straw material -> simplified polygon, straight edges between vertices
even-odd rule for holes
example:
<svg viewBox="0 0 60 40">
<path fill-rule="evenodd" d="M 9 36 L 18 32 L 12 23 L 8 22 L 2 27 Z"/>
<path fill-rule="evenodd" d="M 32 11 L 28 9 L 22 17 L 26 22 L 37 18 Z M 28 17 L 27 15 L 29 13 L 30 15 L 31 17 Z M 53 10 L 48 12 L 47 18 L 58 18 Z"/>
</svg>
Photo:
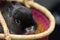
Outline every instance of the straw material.
<svg viewBox="0 0 60 40">
<path fill-rule="evenodd" d="M 2 38 L 2 39 L 11 40 L 11 39 L 15 39 L 15 40 L 31 40 L 31 39 L 39 39 L 39 38 L 43 38 L 43 37 L 47 36 L 52 33 L 51 32 L 53 32 L 54 29 L 55 27 L 55 20 L 52 14 L 46 8 L 41 5 L 37 3 L 29 0 L 29 1 L 26 1 L 27 5 L 31 6 L 28 8 L 32 7 L 35 8 L 37 10 L 43 13 L 47 16 L 50 22 L 50 26 L 49 27 L 48 30 L 44 31 L 45 30 L 42 25 L 40 25 L 39 23 L 37 23 L 38 24 L 38 27 L 35 33 L 38 33 L 38 34 L 34 34 L 34 35 L 15 35 L 15 34 L 10 34 L 6 23 L 3 17 L 1 11 L 0 11 L 0 22 L 1 23 L 4 30 L 4 34 L 0 34 L 0 38 Z M 17 0 L 18 2 L 25 3 L 23 2 L 24 0 Z M 11 2 L 12 0 L 7 0 Z M 42 31 L 39 31 L 39 30 L 42 30 Z M 40 32 L 43 32 L 43 33 L 40 33 Z M 43 31 L 42 28 L 44 29 Z M 14 0 L 13 0 L 14 1 Z M 27 6 L 28 7 L 28 6 Z M 42 26 L 42 27 L 41 27 Z"/>
</svg>

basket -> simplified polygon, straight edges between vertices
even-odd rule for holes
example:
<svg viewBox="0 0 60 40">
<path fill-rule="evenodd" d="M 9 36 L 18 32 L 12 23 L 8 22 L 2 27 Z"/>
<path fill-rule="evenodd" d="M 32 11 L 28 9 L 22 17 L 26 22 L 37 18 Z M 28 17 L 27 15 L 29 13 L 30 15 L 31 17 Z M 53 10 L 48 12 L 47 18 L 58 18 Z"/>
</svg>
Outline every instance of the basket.
<svg viewBox="0 0 60 40">
<path fill-rule="evenodd" d="M 51 12 L 47 10 L 49 9 L 47 9 L 43 6 L 35 2 L 32 1 L 34 0 L 30 1 L 32 0 L 25 0 L 27 2 L 24 2 L 24 0 L 19 0 L 17 1 L 23 3 L 27 6 L 25 7 L 28 7 L 32 12 L 32 14 L 37 23 L 38 26 L 36 32 L 35 33 L 37 34 L 31 35 L 19 35 L 11 34 L 10 35 L 9 30 L 5 21 L 0 10 L 0 22 L 1 23 L 4 30 L 4 34 L 0 34 L 0 38 L 2 39 L 11 40 L 36 40 L 34 39 L 43 40 L 48 40 L 48 39 L 47 35 L 48 37 L 53 31 L 55 27 L 55 21 L 54 16 L 50 13 Z M 9 1 L 11 2 L 12 0 Z M 6 0 L 8 1 L 10 0 Z"/>
</svg>

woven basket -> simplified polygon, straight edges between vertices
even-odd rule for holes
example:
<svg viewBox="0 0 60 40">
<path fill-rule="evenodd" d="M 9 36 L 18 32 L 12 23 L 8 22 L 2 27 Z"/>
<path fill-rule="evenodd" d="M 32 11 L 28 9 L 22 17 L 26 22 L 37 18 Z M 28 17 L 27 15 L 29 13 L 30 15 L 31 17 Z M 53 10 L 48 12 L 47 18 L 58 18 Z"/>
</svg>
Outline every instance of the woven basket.
<svg viewBox="0 0 60 40">
<path fill-rule="evenodd" d="M 32 12 L 32 14 L 37 23 L 38 26 L 36 32 L 35 33 L 37 34 L 31 35 L 19 35 L 11 34 L 10 35 L 9 30 L 5 21 L 0 10 L 0 22 L 1 23 L 4 30 L 4 34 L 0 34 L 0 38 L 8 40 L 13 40 L 11 39 L 16 40 L 36 40 L 34 39 L 46 40 L 44 39 L 40 39 L 46 37 L 53 32 L 53 31 L 55 27 L 55 20 L 53 16 L 50 12 L 51 11 L 47 11 L 49 10 L 47 9 L 41 5 L 35 2 L 31 1 L 27 1 L 25 4 L 27 8 L 28 7 Z M 25 1 L 21 0 L 19 0 L 17 1 L 23 3 Z M 9 1 L 11 2 L 12 0 Z M 8 1 L 9 0 L 7 0 L 7 1 Z"/>
</svg>

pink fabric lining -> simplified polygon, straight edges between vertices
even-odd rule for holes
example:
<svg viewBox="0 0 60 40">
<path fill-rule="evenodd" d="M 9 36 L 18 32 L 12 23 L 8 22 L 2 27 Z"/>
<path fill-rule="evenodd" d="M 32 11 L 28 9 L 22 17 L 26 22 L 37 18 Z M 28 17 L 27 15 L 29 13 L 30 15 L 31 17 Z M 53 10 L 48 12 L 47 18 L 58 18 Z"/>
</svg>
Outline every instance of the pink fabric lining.
<svg viewBox="0 0 60 40">
<path fill-rule="evenodd" d="M 44 25 L 46 29 L 48 29 L 50 25 L 50 22 L 48 18 L 41 12 L 40 12 L 37 10 L 33 8 L 30 8 L 31 12 L 32 10 L 32 14 L 38 21 L 39 19 L 41 23 L 41 20 Z"/>
<path fill-rule="evenodd" d="M 45 15 L 41 12 L 33 8 L 30 8 L 31 12 L 32 10 L 32 15 L 34 16 L 37 21 L 42 22 L 45 27 L 46 31 L 48 29 L 50 25 L 50 21 L 49 20 L 46 16 L 47 15 Z M 45 38 L 38 39 L 41 40 L 48 40 L 48 37 L 43 37 Z"/>
</svg>

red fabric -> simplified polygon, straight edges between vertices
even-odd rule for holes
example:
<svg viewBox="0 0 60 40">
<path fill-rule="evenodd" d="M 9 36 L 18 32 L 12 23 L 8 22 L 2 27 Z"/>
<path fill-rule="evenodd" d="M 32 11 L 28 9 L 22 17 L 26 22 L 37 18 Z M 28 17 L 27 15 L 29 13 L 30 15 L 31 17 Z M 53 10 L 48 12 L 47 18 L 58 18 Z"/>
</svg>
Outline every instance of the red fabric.
<svg viewBox="0 0 60 40">
<path fill-rule="evenodd" d="M 43 37 L 45 38 L 38 39 L 41 40 L 48 40 L 48 37 Z"/>
<path fill-rule="evenodd" d="M 36 19 L 37 20 L 40 22 L 43 22 L 41 23 L 45 25 L 43 26 L 47 29 L 46 30 L 48 29 L 50 25 L 50 21 L 49 20 L 46 16 L 47 15 L 45 15 L 41 12 L 33 8 L 30 8 L 30 9 L 32 12 L 32 14 Z"/>
<path fill-rule="evenodd" d="M 42 22 L 42 23 L 47 31 L 47 29 L 48 29 L 50 25 L 50 21 L 49 20 L 46 16 L 47 15 L 45 15 L 41 12 L 33 8 L 30 8 L 31 12 L 32 10 L 32 15 L 34 16 L 37 21 Z M 38 39 L 41 40 L 48 40 L 48 37 L 43 37 L 45 38 Z"/>
</svg>

